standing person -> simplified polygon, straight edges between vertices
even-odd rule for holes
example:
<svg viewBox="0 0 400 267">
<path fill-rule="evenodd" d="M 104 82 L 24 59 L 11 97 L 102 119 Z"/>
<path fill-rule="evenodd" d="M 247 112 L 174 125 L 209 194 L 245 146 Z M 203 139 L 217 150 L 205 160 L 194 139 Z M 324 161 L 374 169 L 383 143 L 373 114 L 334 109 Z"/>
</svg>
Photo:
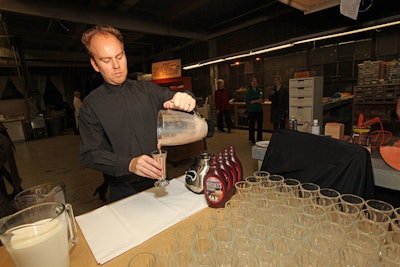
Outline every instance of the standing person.
<svg viewBox="0 0 400 267">
<path fill-rule="evenodd" d="M 286 118 L 289 112 L 289 97 L 288 90 L 282 86 L 281 79 L 279 76 L 276 76 L 274 80 L 274 87 L 269 98 L 271 102 L 271 115 L 270 119 L 274 130 L 280 128 L 285 128 L 286 124 Z"/>
<path fill-rule="evenodd" d="M 229 102 L 228 91 L 225 87 L 224 84 L 224 80 L 222 79 L 218 79 L 217 82 L 217 89 L 215 92 L 215 101 L 217 117 L 217 127 L 219 131 L 224 132 L 225 132 L 224 127 L 223 120 L 225 117 L 226 126 L 227 124 L 228 133 L 230 133 L 232 128 L 233 128 L 233 123 L 231 119 L 231 113 L 230 111 L 231 107 Z"/>
<path fill-rule="evenodd" d="M 263 90 L 258 87 L 256 78 L 251 78 L 246 96 L 246 102 L 248 114 L 249 126 L 249 139 L 254 145 L 255 141 L 255 123 L 257 123 L 257 141 L 262 141 L 263 121 L 263 113 L 262 104 L 264 100 L 263 97 Z"/>
<path fill-rule="evenodd" d="M 153 186 L 155 179 L 159 179 L 162 175 L 162 165 L 151 157 L 151 152 L 157 148 L 157 119 L 159 110 L 166 108 L 172 108 L 189 112 L 195 108 L 196 102 L 192 96 L 185 92 L 175 92 L 147 81 L 135 81 L 127 79 L 128 69 L 123 40 L 120 31 L 110 26 L 96 26 L 84 32 L 81 39 L 90 57 L 90 62 L 94 70 L 100 73 L 104 79 L 104 83 L 94 90 L 86 97 L 80 110 L 79 118 L 80 140 L 81 138 L 79 158 L 82 165 L 91 168 L 101 171 L 107 177 L 110 184 L 110 202 L 115 201 L 144 190 Z"/>
<path fill-rule="evenodd" d="M 22 180 L 19 174 L 16 162 L 14 155 L 15 146 L 7 132 L 5 126 L 0 122 L 0 180 L 1 178 L 0 186 L 0 190 L 4 195 L 8 195 L 9 199 L 13 199 L 15 195 L 22 191 L 21 183 L 22 185 Z M 7 194 L 6 188 L 4 183 L 3 176 L 8 181 L 13 188 L 13 192 L 11 194 Z M 8 163 L 8 169 L 4 166 Z"/>
<path fill-rule="evenodd" d="M 74 107 L 75 125 L 75 133 L 76 135 L 79 134 L 79 114 L 81 106 L 82 106 L 81 95 L 79 91 L 74 91 L 73 107 Z"/>
</svg>

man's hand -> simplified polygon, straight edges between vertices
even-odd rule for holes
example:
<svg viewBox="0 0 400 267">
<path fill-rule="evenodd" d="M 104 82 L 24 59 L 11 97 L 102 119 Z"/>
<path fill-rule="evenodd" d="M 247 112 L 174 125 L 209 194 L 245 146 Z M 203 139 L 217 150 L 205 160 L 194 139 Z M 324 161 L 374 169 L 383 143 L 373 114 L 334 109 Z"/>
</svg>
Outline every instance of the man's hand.
<svg viewBox="0 0 400 267">
<path fill-rule="evenodd" d="M 196 104 L 196 100 L 190 95 L 186 93 L 181 92 L 177 92 L 173 97 L 171 100 L 167 101 L 163 104 L 164 108 L 171 109 L 171 108 L 186 111 L 186 112 L 190 112 L 195 108 Z"/>
<path fill-rule="evenodd" d="M 150 157 L 146 155 L 141 155 L 141 156 L 134 158 L 131 159 L 129 166 L 129 171 L 136 174 L 141 176 L 146 177 L 153 179 L 160 179 L 162 176 L 162 165 L 151 157 Z"/>
</svg>

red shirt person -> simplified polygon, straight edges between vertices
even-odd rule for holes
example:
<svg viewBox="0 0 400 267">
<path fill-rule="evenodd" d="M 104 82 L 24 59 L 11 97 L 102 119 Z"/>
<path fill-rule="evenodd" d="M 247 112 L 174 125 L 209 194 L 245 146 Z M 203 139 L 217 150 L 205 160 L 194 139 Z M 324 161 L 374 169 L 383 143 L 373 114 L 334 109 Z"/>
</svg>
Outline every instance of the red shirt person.
<svg viewBox="0 0 400 267">
<path fill-rule="evenodd" d="M 225 88 L 223 79 L 218 79 L 217 82 L 217 89 L 215 92 L 215 102 L 217 118 L 217 127 L 219 131 L 224 132 L 225 132 L 224 127 L 223 121 L 225 118 L 225 122 L 228 130 L 228 133 L 230 133 L 232 128 L 233 128 L 233 123 L 231 119 L 231 112 L 230 114 L 231 107 L 229 101 L 228 90 Z"/>
</svg>

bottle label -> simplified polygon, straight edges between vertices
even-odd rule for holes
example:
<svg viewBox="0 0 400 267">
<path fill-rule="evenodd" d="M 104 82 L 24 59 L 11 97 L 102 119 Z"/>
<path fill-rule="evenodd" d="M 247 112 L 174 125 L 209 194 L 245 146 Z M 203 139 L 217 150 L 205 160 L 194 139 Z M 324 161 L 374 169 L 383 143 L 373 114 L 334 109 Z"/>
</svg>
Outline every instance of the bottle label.
<svg viewBox="0 0 400 267">
<path fill-rule="evenodd" d="M 205 195 L 209 202 L 217 204 L 217 203 L 221 202 L 224 198 L 224 191 L 223 185 L 219 179 L 215 177 L 208 177 L 205 183 L 206 188 L 205 189 Z"/>
</svg>

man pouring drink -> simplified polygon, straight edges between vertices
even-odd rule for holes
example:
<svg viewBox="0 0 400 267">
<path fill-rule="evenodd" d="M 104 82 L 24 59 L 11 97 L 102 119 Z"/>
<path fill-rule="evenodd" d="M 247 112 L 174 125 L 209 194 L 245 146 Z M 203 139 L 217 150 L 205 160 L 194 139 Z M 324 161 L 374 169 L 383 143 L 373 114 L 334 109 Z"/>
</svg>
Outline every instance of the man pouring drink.
<svg viewBox="0 0 400 267">
<path fill-rule="evenodd" d="M 191 94 L 184 92 L 175 92 L 147 81 L 135 81 L 127 79 L 128 70 L 122 34 L 116 29 L 109 26 L 96 26 L 83 33 L 82 40 L 90 57 L 90 62 L 94 70 L 100 73 L 104 79 L 104 83 L 89 94 L 84 100 L 80 112 L 79 122 L 81 140 L 79 158 L 82 165 L 103 172 L 110 183 L 110 201 L 112 202 L 152 187 L 155 179 L 160 179 L 163 175 L 162 164 L 151 157 L 151 152 L 157 148 L 157 120 L 158 112 L 163 108 L 180 110 L 190 112 L 195 108 L 196 102 Z"/>
</svg>

